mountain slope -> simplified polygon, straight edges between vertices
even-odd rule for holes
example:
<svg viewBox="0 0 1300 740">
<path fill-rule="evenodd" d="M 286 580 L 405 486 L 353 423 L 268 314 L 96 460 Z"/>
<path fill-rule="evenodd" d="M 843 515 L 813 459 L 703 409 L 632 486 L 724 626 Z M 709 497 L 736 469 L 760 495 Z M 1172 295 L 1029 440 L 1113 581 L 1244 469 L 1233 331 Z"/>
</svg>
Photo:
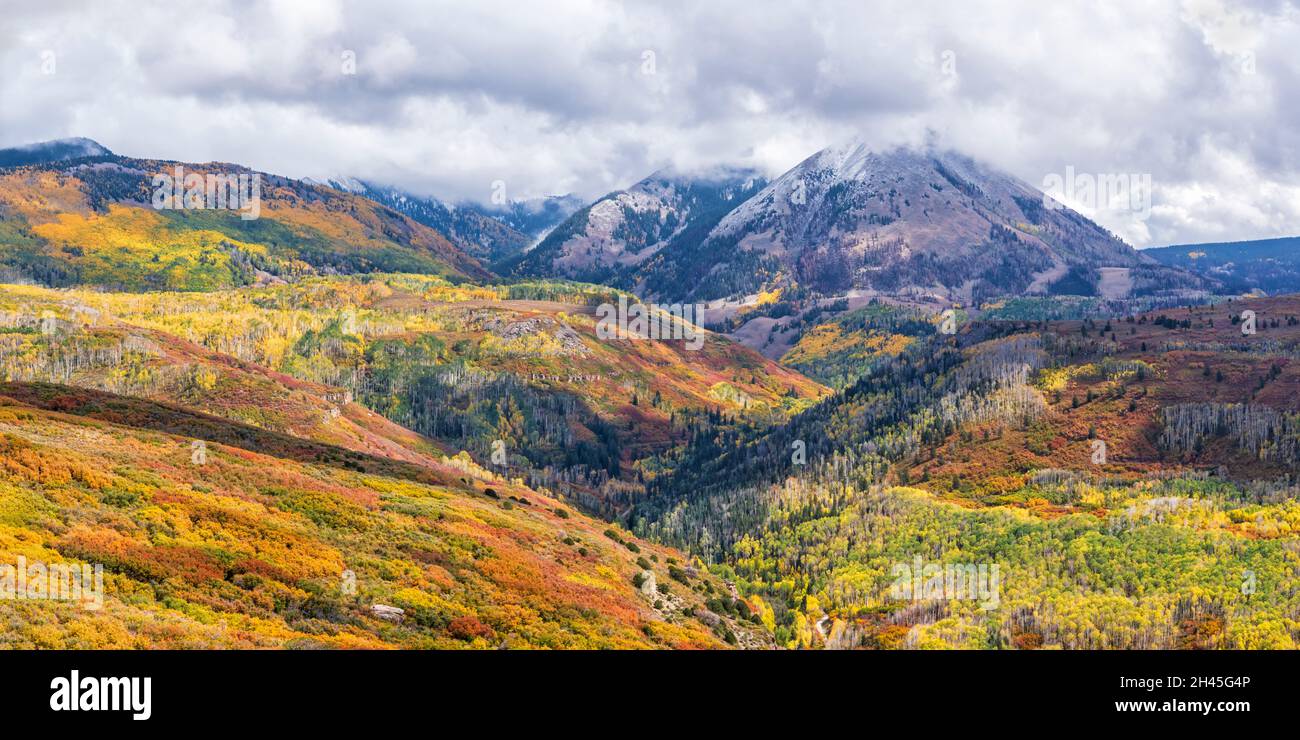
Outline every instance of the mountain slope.
<svg viewBox="0 0 1300 740">
<path fill-rule="evenodd" d="M 520 232 L 528 235 L 533 243 L 541 239 L 555 227 L 584 206 L 584 201 L 576 195 L 568 194 L 514 200 L 502 205 L 487 205 L 476 203 L 463 203 L 459 207 L 473 210 L 497 220 Z"/>
<path fill-rule="evenodd" d="M 698 247 L 699 256 L 689 267 L 676 269 L 674 281 L 699 297 L 722 298 L 721 289 L 750 294 L 777 280 L 769 273 L 751 276 L 736 271 L 758 259 L 776 263 L 784 280 L 828 295 L 858 288 L 888 293 L 928 295 L 969 304 L 994 295 L 1046 292 L 1073 270 L 1095 288 L 1100 267 L 1137 268 L 1150 262 L 1112 235 L 1070 210 L 1045 208 L 1041 192 L 956 153 L 901 148 L 877 153 L 858 141 L 814 154 L 727 215 Z"/>
<path fill-rule="evenodd" d="M 482 206 L 467 204 L 451 205 L 432 197 L 421 197 L 393 187 L 354 179 L 332 179 L 324 183 L 334 188 L 364 196 L 405 215 L 415 221 L 437 230 L 463 251 L 487 263 L 511 257 L 521 252 L 533 243 L 534 237 L 515 228 L 488 214 Z"/>
<path fill-rule="evenodd" d="M 1231 242 L 1179 245 L 1143 250 L 1143 254 L 1164 264 L 1183 269 L 1223 282 L 1226 292 L 1244 293 L 1259 289 L 1270 294 L 1300 292 L 1300 237 Z"/>
<path fill-rule="evenodd" d="M 210 418 L 199 425 L 172 407 L 58 386 L 0 385 L 0 560 L 103 565 L 103 604 L 98 610 L 49 599 L 9 601 L 0 606 L 9 626 L 0 637 L 5 647 L 86 648 L 530 648 L 724 647 L 727 641 L 761 644 L 746 625 L 705 609 L 705 594 L 726 588 L 713 577 L 675 566 L 683 556 L 669 549 L 639 541 L 570 509 L 544 494 L 498 478 L 462 458 L 422 469 L 416 479 L 354 468 L 343 455 L 303 458 L 278 445 L 230 446 L 241 434 Z M 651 572 L 664 591 L 637 586 Z M 192 444 L 206 438 L 205 456 L 196 459 Z"/>
<path fill-rule="evenodd" d="M 112 155 L 111 151 L 91 139 L 77 137 L 47 141 L 16 147 L 0 149 L 0 168 L 44 163 L 89 157 L 95 157 Z"/>
<path fill-rule="evenodd" d="M 136 291 L 155 289 L 206 290 L 318 274 L 393 271 L 439 274 L 457 280 L 484 280 L 491 275 L 476 259 L 459 249 L 437 231 L 360 196 L 262 173 L 257 211 L 210 208 L 161 209 L 154 207 L 155 175 L 173 175 L 179 166 L 186 176 L 251 174 L 242 168 L 221 163 L 191 164 L 104 155 L 0 169 L 0 269 L 10 276 L 60 286 L 81 284 Z"/>
<path fill-rule="evenodd" d="M 278 433 L 402 461 L 425 464 L 449 451 L 354 402 L 350 390 L 294 377 L 234 358 L 160 330 L 127 323 L 111 315 L 119 307 L 94 295 L 25 286 L 5 286 L 0 289 L 0 380 L 55 383 L 181 405 L 188 409 Z M 196 295 L 192 300 L 210 310 L 216 307 Z M 262 344 L 268 343 L 264 326 Z"/>
<path fill-rule="evenodd" d="M 657 172 L 625 190 L 609 194 L 576 213 L 554 229 L 533 249 L 501 266 L 503 272 L 516 275 L 559 277 L 633 288 L 639 280 L 637 269 L 657 253 L 677 243 L 693 243 L 736 205 L 763 186 L 764 180 L 753 171 L 724 168 L 710 173 L 687 175 L 670 171 Z"/>
<path fill-rule="evenodd" d="M 694 351 L 679 341 L 601 340 L 596 334 L 593 302 L 610 300 L 608 289 L 570 284 L 517 284 L 507 287 L 457 287 L 434 277 L 384 275 L 303 279 L 295 284 L 206 293 L 154 293 L 136 296 L 18 286 L 0 287 L 0 379 L 61 383 L 168 402 L 276 432 L 414 463 L 463 449 L 488 462 L 499 442 L 511 468 L 593 510 L 612 515 L 625 509 L 641 491 L 642 464 L 687 438 L 698 424 L 760 423 L 796 412 L 826 392 L 817 384 L 719 336 L 709 334 Z"/>
<path fill-rule="evenodd" d="M 788 646 L 896 648 L 1294 648 L 1300 638 L 1293 616 L 1300 601 L 1290 577 L 1300 525 L 1295 472 L 1300 466 L 1300 367 L 1300 299 L 1288 296 L 1151 312 L 1108 321 L 966 323 L 955 337 L 915 330 L 898 352 L 872 351 L 864 373 L 812 408 L 766 429 L 716 429 L 697 436 L 669 462 L 631 518 L 636 531 L 689 548 L 735 572 L 740 589 L 773 603 L 776 640 Z M 900 568 L 916 577 L 916 563 L 927 578 L 952 566 L 1000 570 L 987 592 L 898 590 Z M 836 329 L 882 332 L 903 328 L 889 316 L 867 314 Z M 1243 333 L 1239 318 L 1246 309 L 1257 314 L 1257 333 Z"/>
<path fill-rule="evenodd" d="M 102 611 L 47 600 L 0 603 L 8 623 L 0 644 L 13 647 L 505 647 L 596 648 L 763 646 L 767 640 L 723 582 L 697 568 L 681 553 L 643 541 L 585 514 L 516 473 L 486 470 L 457 447 L 413 433 L 353 401 L 351 390 L 274 371 L 177 336 L 270 359 L 288 354 L 287 370 L 337 379 L 323 364 L 343 360 L 363 339 L 329 327 L 372 334 L 373 370 L 392 375 L 388 362 L 441 339 L 419 340 L 396 320 L 403 306 L 414 330 L 422 318 L 463 338 L 427 305 L 377 285 L 372 293 L 356 278 L 331 278 L 285 286 L 212 293 L 118 294 L 9 285 L 0 290 L 0 562 L 102 563 L 106 596 Z M 397 280 L 461 294 L 485 291 L 407 275 Z M 398 622 L 372 609 L 376 604 L 405 610 Z M 350 303 L 365 294 L 392 312 Z"/>
</svg>

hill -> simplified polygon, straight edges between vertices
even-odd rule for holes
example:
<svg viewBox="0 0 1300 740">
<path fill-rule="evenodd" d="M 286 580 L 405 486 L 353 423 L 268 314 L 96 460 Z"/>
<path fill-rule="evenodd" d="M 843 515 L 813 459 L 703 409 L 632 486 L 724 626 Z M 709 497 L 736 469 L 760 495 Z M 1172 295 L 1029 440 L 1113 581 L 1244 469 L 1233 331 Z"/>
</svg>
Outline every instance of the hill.
<svg viewBox="0 0 1300 740">
<path fill-rule="evenodd" d="M 0 320 L 12 328 L 0 348 L 0 369 L 8 379 L 64 383 L 172 402 L 255 426 L 401 459 L 465 449 L 486 464 L 496 450 L 516 474 L 563 493 L 592 510 L 611 515 L 622 511 L 643 492 L 644 462 L 688 438 L 697 426 L 764 422 L 798 412 L 826 392 L 821 386 L 721 337 L 708 335 L 697 350 L 677 341 L 597 338 L 594 304 L 613 298 L 607 288 L 547 282 L 496 287 L 457 287 L 439 278 L 408 275 L 305 279 L 294 284 L 208 293 L 112 294 L 13 286 L 0 290 Z"/>
<path fill-rule="evenodd" d="M 536 241 L 536 235 L 518 230 L 493 215 L 504 216 L 507 211 L 491 212 L 477 204 L 449 204 L 437 199 L 418 195 L 390 186 L 348 178 L 344 179 L 330 179 L 325 185 L 364 196 L 443 234 L 463 252 L 487 263 L 510 258 L 524 251 Z M 555 223 L 564 218 L 556 213 Z M 543 229 L 551 227 L 555 222 L 549 222 Z"/>
<path fill-rule="evenodd" d="M 435 230 L 360 196 L 220 163 L 193 164 L 129 158 L 107 153 L 0 168 L 0 240 L 7 246 L 0 258 L 0 269 L 11 278 L 26 279 L 57 287 L 87 285 L 120 290 L 207 290 L 292 279 L 303 275 L 395 271 L 442 275 L 455 280 L 485 280 L 491 273 Z M 166 194 L 190 196 L 190 189 L 165 191 L 155 177 L 173 177 L 178 172 L 202 179 L 201 198 L 191 201 Z M 243 197 L 222 199 L 227 205 L 240 204 L 239 208 L 209 207 L 229 191 L 210 177 L 246 177 L 236 190 Z M 253 176 L 260 178 L 258 194 L 253 198 Z"/>
<path fill-rule="evenodd" d="M 4 602 L 10 625 L 0 642 L 15 648 L 382 648 L 544 647 L 561 648 L 714 647 L 754 639 L 746 621 L 708 611 L 704 603 L 725 593 L 724 584 L 689 567 L 679 553 L 634 539 L 568 508 L 548 496 L 501 479 L 460 457 L 427 467 L 410 466 L 418 479 L 372 470 L 340 453 L 303 457 L 293 443 L 229 444 L 242 433 L 211 417 L 198 425 L 170 407 L 64 387 L 5 384 L 0 387 L 0 554 L 3 561 L 103 565 L 102 607 L 44 599 Z M 663 589 L 638 587 L 651 572 Z M 195 458 L 194 441 L 206 439 L 202 458 Z"/>
<path fill-rule="evenodd" d="M 815 406 L 769 428 L 717 429 L 672 452 L 632 519 L 636 531 L 701 553 L 748 592 L 773 605 L 776 640 L 790 646 L 1028 648 L 1292 648 L 1300 638 L 1288 573 L 1300 530 L 1295 473 L 1300 467 L 1300 379 L 1293 358 L 1300 345 L 1300 300 L 1288 296 L 1085 321 L 965 321 L 954 337 L 917 327 L 898 351 L 870 353 L 864 372 Z M 939 598 L 899 595 L 898 567 L 999 569 L 998 583 L 982 598 L 939 590 Z M 878 310 L 836 327 L 864 334 L 903 328 Z M 834 353 L 804 347 L 798 356 L 834 360 Z M 1254 311 L 1255 333 L 1243 333 L 1242 311 Z"/>
<path fill-rule="evenodd" d="M 88 157 L 109 156 L 113 153 L 93 140 L 78 137 L 41 142 L 23 146 L 0 149 L 0 168 L 46 163 Z"/>
<path fill-rule="evenodd" d="M 1300 292 L 1300 237 L 1261 240 L 1183 245 L 1147 249 L 1142 253 L 1164 264 L 1183 269 L 1222 282 L 1226 292 L 1242 294 L 1257 290 L 1272 294 Z"/>
<path fill-rule="evenodd" d="M 625 190 L 613 192 L 573 214 L 545 237 L 535 248 L 501 265 L 505 274 L 540 277 L 559 277 L 633 288 L 653 269 L 647 266 L 660 251 L 691 247 L 731 209 L 765 184 L 758 174 L 749 170 L 724 169 L 692 175 L 668 170 L 655 173 Z"/>
</svg>

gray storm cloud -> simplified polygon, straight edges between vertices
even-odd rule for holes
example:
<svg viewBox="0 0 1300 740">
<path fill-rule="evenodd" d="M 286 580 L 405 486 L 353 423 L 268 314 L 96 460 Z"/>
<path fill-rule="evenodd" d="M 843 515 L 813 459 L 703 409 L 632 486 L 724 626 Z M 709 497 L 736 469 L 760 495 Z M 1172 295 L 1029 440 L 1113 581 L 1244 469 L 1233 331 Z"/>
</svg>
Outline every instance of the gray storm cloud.
<svg viewBox="0 0 1300 740">
<path fill-rule="evenodd" d="M 504 181 L 511 198 L 566 192 L 595 197 L 668 165 L 686 171 L 733 163 L 778 174 L 822 147 L 855 135 L 880 146 L 933 138 L 1016 174 L 1034 186 L 1070 167 L 1079 172 L 1150 174 L 1154 190 L 1146 219 L 1127 209 L 1075 204 L 1135 246 L 1300 234 L 1300 55 L 1300 11 L 1290 3 L 1199 0 L 1135 3 L 908 2 L 494 3 L 371 1 L 26 3 L 4 0 L 0 18 L 0 146 L 68 136 L 88 136 L 123 154 L 195 161 L 227 160 L 290 176 L 354 175 L 449 199 L 487 199 L 496 180 Z"/>
</svg>

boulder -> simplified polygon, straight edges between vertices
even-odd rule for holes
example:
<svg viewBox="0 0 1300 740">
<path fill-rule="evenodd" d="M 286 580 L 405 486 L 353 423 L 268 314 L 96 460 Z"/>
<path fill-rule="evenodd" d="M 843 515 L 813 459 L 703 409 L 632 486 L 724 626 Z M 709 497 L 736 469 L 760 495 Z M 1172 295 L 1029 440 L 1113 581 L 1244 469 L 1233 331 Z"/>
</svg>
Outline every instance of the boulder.
<svg viewBox="0 0 1300 740">
<path fill-rule="evenodd" d="M 716 614 L 706 609 L 700 608 L 695 611 L 695 616 L 699 621 L 707 626 L 712 627 L 716 626 L 721 622 L 721 618 Z"/>
<path fill-rule="evenodd" d="M 404 610 L 400 608 L 388 605 L 380 604 L 374 604 L 371 608 L 373 615 L 379 618 L 394 622 L 398 622 L 402 621 L 404 614 Z"/>
</svg>

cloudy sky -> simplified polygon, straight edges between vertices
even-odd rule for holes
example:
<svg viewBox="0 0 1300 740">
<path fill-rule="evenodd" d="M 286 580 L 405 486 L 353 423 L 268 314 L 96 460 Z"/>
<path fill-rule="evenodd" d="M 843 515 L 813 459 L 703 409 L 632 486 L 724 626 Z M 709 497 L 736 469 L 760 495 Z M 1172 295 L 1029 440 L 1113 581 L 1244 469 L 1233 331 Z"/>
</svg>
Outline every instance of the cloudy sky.
<svg viewBox="0 0 1300 740">
<path fill-rule="evenodd" d="M 292 177 L 355 174 L 445 198 L 486 200 L 499 179 L 513 198 L 572 191 L 590 198 L 630 184 L 658 168 L 742 164 L 778 174 L 824 146 L 855 136 L 881 147 L 933 138 L 1041 186 L 1051 174 L 1149 174 L 1154 185 L 1150 209 L 1074 203 L 1136 246 L 1300 234 L 1300 7 L 1276 0 L 1176 0 L 1133 2 L 779 2 L 712 0 L 680 2 L 492 2 L 293 0 L 188 2 L 0 0 L 0 147 L 66 136 L 89 136 L 121 154 L 195 161 L 225 160 Z"/>
</svg>

